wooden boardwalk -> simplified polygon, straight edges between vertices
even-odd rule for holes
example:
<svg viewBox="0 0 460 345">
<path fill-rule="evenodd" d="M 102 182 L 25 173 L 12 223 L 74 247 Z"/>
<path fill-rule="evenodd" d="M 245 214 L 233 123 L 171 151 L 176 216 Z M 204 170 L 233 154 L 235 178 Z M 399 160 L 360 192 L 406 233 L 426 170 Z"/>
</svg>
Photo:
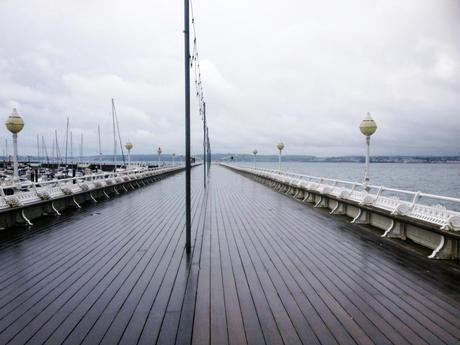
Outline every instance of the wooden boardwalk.
<svg viewBox="0 0 460 345">
<path fill-rule="evenodd" d="M 0 231 L 0 344 L 214 344 L 218 345 L 255 344 L 460 344 L 460 269 L 454 265 L 432 261 L 390 245 L 340 218 L 302 204 L 221 167 L 212 167 L 211 183 L 205 192 L 202 187 L 202 172 L 200 168 L 193 170 L 193 251 L 189 257 L 184 250 L 183 173 L 108 201 L 90 205 L 57 218 L 43 219 L 30 230 Z"/>
</svg>

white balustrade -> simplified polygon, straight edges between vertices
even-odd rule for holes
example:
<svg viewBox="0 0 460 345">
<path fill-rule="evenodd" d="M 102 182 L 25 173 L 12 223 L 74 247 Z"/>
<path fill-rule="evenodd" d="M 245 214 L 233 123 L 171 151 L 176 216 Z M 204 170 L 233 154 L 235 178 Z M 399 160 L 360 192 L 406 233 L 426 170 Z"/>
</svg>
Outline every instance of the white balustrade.
<svg viewBox="0 0 460 345">
<path fill-rule="evenodd" d="M 29 190 L 23 191 L 17 191 L 12 195 L 7 196 L 4 189 L 10 189 L 15 186 L 0 186 L 1 191 L 0 202 L 0 210 L 24 206 L 37 202 L 55 199 L 60 197 L 67 196 L 109 186 L 120 184 L 145 178 L 160 175 L 169 172 L 181 169 L 183 167 L 179 166 L 152 169 L 137 171 L 128 171 L 112 173 L 113 172 L 107 172 L 80 177 L 75 177 L 58 180 L 54 180 L 34 183 L 30 184 Z"/>
<path fill-rule="evenodd" d="M 424 221 L 436 225 L 445 230 L 449 230 L 460 231 L 460 212 L 449 210 L 444 206 L 439 204 L 433 205 L 427 205 L 420 202 L 420 199 L 428 199 L 460 205 L 460 199 L 418 192 L 403 190 L 381 186 L 370 185 L 366 187 L 361 183 L 306 175 L 284 171 L 273 170 L 261 168 L 240 167 L 226 164 L 221 164 L 236 170 L 271 180 L 278 183 L 292 187 L 303 189 L 310 192 L 315 192 L 321 195 L 328 195 L 333 196 L 339 199 L 353 201 L 362 205 L 370 206 L 388 211 L 396 215 L 401 215 Z M 405 201 L 400 199 L 400 196 L 407 198 L 412 198 L 412 201 Z M 383 196 L 382 193 L 393 194 Z"/>
</svg>

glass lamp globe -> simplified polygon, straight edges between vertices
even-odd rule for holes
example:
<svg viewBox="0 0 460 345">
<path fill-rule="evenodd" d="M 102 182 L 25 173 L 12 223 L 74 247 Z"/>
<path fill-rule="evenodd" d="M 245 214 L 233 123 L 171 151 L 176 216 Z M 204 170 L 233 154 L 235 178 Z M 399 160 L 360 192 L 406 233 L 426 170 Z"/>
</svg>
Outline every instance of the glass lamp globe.
<svg viewBox="0 0 460 345">
<path fill-rule="evenodd" d="M 362 121 L 360 125 L 360 130 L 364 136 L 370 136 L 376 132 L 377 128 L 376 122 L 373 120 L 369 112 L 368 112 L 366 116 Z"/>
<path fill-rule="evenodd" d="M 21 117 L 18 113 L 16 109 L 17 108 L 14 108 L 11 115 L 8 118 L 5 123 L 6 128 L 12 133 L 15 134 L 19 132 L 23 129 L 24 125 L 23 119 Z"/>
</svg>

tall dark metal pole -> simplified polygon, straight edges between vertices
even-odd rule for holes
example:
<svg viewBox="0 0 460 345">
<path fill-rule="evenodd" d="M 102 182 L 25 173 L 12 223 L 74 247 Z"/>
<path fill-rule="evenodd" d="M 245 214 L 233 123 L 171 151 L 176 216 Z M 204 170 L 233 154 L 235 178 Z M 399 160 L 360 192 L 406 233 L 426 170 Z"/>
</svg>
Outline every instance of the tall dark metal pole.
<svg viewBox="0 0 460 345">
<path fill-rule="evenodd" d="M 209 135 L 208 138 L 208 170 L 210 169 L 211 163 L 211 146 L 209 140 Z"/>
<path fill-rule="evenodd" d="M 185 65 L 184 63 L 185 71 L 185 148 L 186 182 L 185 180 L 186 189 L 185 194 L 186 198 L 185 202 L 186 210 L 186 252 L 191 253 L 191 172 L 190 149 L 190 75 L 190 49 L 189 28 L 190 24 L 189 19 L 189 0 L 184 0 L 184 41 Z"/>
<path fill-rule="evenodd" d="M 209 135 L 208 138 L 208 169 L 209 171 L 212 161 L 211 163 L 212 157 L 211 148 L 209 140 Z"/>
<path fill-rule="evenodd" d="M 205 188 L 207 183 L 206 178 L 206 159 L 207 161 L 206 152 L 207 148 L 206 139 L 206 104 L 207 103 L 203 102 L 203 169 L 204 167 L 203 172 L 204 186 Z"/>
</svg>

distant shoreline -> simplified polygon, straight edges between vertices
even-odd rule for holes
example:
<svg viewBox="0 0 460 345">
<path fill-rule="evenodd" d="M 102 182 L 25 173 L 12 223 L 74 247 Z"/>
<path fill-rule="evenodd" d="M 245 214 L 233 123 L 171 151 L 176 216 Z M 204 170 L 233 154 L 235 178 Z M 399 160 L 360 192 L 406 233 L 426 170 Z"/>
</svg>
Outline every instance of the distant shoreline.
<svg viewBox="0 0 460 345">
<path fill-rule="evenodd" d="M 371 163 L 389 163 L 412 164 L 460 164 L 460 156 L 427 156 L 370 156 Z M 283 162 L 288 162 L 293 163 L 297 162 L 302 163 L 364 163 L 364 156 L 341 156 L 323 157 L 294 155 L 283 155 L 282 158 Z M 246 154 L 245 155 L 231 154 L 217 154 L 212 156 L 214 160 L 242 162 L 250 162 L 254 161 L 254 156 Z M 278 155 L 256 155 L 257 162 L 278 162 Z"/>
<path fill-rule="evenodd" d="M 460 156 L 370 156 L 371 163 L 425 164 L 460 164 Z M 281 161 L 291 163 L 364 163 L 364 156 L 344 156 L 320 157 L 304 155 L 283 155 Z M 224 154 L 218 153 L 212 155 L 212 161 L 233 162 L 254 162 L 254 155 L 250 154 Z M 90 155 L 92 156 L 79 157 L 67 158 L 67 160 L 78 161 L 91 161 L 96 162 L 100 160 L 106 162 L 113 161 L 113 155 L 106 155 L 98 156 Z M 158 155 L 146 154 L 131 154 L 131 160 L 141 162 L 158 162 Z M 278 155 L 256 155 L 256 161 L 262 163 L 278 163 Z M 23 156 L 18 159 L 22 162 L 47 161 L 43 156 L 39 158 L 32 156 Z M 165 153 L 161 155 L 160 161 L 169 162 L 173 160 L 173 155 Z M 184 155 L 176 155 L 174 159 L 176 163 L 184 161 Z M 116 161 L 120 162 L 123 161 L 122 155 L 117 155 Z M 196 153 L 193 157 L 201 159 L 202 155 Z M 56 160 L 56 157 L 48 157 L 51 161 Z M 64 160 L 64 157 L 60 157 L 59 160 Z M 128 159 L 126 153 L 124 159 Z"/>
</svg>

